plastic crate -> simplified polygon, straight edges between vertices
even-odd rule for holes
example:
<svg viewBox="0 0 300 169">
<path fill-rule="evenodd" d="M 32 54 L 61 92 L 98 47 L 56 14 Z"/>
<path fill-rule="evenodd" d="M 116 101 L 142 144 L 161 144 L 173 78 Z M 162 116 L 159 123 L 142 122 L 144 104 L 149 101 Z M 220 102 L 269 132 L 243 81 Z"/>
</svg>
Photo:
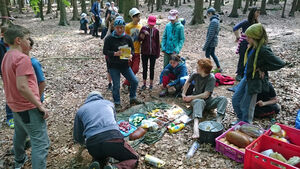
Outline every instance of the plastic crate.
<svg viewBox="0 0 300 169">
<path fill-rule="evenodd" d="M 296 169 L 300 167 L 300 164 L 293 166 L 287 164 L 270 157 L 264 155 L 259 152 L 261 152 L 270 149 L 283 155 L 287 160 L 292 157 L 295 156 L 299 156 L 300 158 L 300 147 L 287 143 L 281 141 L 265 135 L 261 136 L 246 147 L 245 159 L 244 164 L 244 169 L 283 169 L 281 168 L 288 169 Z"/>
<path fill-rule="evenodd" d="M 292 144 L 296 145 L 300 147 L 300 130 L 295 128 L 290 127 L 282 124 L 276 123 L 278 125 L 285 131 L 286 131 L 286 137 L 290 142 Z M 264 135 L 271 136 L 272 134 L 271 130 L 269 129 L 270 130 L 266 130 L 268 131 L 264 133 Z"/>
<path fill-rule="evenodd" d="M 229 129 L 221 135 L 215 139 L 216 145 L 216 151 L 217 151 L 234 160 L 237 162 L 242 163 L 244 162 L 244 157 L 245 153 L 239 150 L 224 143 L 218 140 L 225 137 L 227 133 L 228 132 L 234 130 L 234 128 L 238 125 L 243 125 L 248 123 L 241 121 Z"/>
</svg>

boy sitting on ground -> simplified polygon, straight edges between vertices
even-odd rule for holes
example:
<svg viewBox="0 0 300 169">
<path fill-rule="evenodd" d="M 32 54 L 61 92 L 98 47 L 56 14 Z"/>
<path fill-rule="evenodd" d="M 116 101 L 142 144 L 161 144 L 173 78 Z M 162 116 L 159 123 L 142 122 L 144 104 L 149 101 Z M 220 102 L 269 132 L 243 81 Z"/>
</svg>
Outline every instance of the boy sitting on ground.
<svg viewBox="0 0 300 169">
<path fill-rule="evenodd" d="M 213 92 L 215 84 L 215 80 L 214 75 L 210 73 L 213 66 L 211 60 L 207 58 L 203 58 L 198 60 L 197 73 L 193 73 L 185 83 L 183 87 L 182 97 L 184 102 L 190 102 L 193 107 L 194 128 L 194 132 L 192 138 L 199 138 L 199 131 L 198 127 L 199 123 L 199 119 L 201 119 L 204 110 L 209 110 L 217 108 L 217 122 L 221 122 L 224 117 L 227 104 L 227 99 L 223 96 L 213 97 L 211 96 Z M 192 95 L 186 95 L 190 85 L 194 80 L 194 90 Z"/>
<path fill-rule="evenodd" d="M 86 13 L 82 13 L 81 15 L 80 24 L 80 30 L 84 30 L 84 33 L 87 34 L 87 30 L 89 29 L 88 22 L 87 17 L 86 19 L 87 15 Z"/>
</svg>

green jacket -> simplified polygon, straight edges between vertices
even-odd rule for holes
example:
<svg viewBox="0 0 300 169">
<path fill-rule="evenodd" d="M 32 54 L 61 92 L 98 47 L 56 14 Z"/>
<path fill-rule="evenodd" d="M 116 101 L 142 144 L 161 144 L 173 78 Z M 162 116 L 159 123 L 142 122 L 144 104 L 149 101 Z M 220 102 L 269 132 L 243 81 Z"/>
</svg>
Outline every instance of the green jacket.
<svg viewBox="0 0 300 169">
<path fill-rule="evenodd" d="M 257 63 L 257 70 L 258 68 L 262 71 L 266 73 L 263 79 L 260 78 L 258 72 L 256 72 L 254 78 L 252 78 L 253 66 L 255 56 L 255 52 L 254 51 L 252 55 L 248 61 L 247 71 L 246 78 L 247 76 L 248 90 L 249 94 L 255 94 L 260 93 L 264 91 L 268 92 L 269 89 L 268 84 L 268 71 L 273 71 L 278 70 L 285 66 L 286 63 L 283 61 L 278 57 L 274 55 L 270 47 L 265 45 L 263 45 L 260 50 L 258 54 Z"/>
</svg>

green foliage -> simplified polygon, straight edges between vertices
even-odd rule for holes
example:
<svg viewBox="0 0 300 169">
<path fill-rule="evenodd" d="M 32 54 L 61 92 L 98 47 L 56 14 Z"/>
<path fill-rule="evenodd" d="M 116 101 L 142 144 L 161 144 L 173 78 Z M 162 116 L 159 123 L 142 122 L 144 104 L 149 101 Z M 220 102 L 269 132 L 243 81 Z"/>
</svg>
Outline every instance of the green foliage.
<svg viewBox="0 0 300 169">
<path fill-rule="evenodd" d="M 30 5 L 32 8 L 35 14 L 39 13 L 40 11 L 39 4 L 41 0 L 30 0 Z M 68 7 L 72 6 L 71 5 L 71 3 L 67 0 L 62 0 L 63 3 Z"/>
</svg>

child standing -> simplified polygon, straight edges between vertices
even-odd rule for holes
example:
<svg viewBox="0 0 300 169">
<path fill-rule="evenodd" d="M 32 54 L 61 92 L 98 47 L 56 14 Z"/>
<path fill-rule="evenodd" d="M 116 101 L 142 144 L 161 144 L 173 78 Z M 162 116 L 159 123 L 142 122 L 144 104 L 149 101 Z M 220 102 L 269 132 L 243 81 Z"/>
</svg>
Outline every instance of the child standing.
<svg viewBox="0 0 300 169">
<path fill-rule="evenodd" d="M 154 27 L 156 23 L 156 17 L 154 16 L 149 16 L 148 19 L 148 26 L 143 26 L 140 32 L 139 39 L 140 37 L 141 43 L 142 62 L 143 68 L 143 83 L 142 90 L 146 90 L 146 84 L 148 65 L 148 60 L 150 60 L 150 84 L 149 88 L 150 90 L 153 88 L 154 70 L 156 59 L 160 56 L 160 51 L 159 30 L 158 29 Z"/>
<path fill-rule="evenodd" d="M 87 34 L 88 26 L 88 21 L 86 17 L 87 17 L 87 14 L 86 13 L 82 13 L 81 15 L 80 24 L 80 30 L 84 30 L 84 33 Z"/>
<path fill-rule="evenodd" d="M 129 63 L 130 66 L 134 74 L 135 74 L 139 71 L 140 57 L 140 49 L 141 44 L 139 40 L 139 34 L 142 27 L 142 26 L 143 25 L 139 24 L 140 20 L 140 11 L 136 8 L 132 8 L 129 12 L 130 17 L 131 15 L 132 21 L 125 26 L 125 34 L 131 36 L 134 46 L 134 54 L 132 59 Z M 123 84 L 123 86 L 127 91 L 127 89 L 130 85 L 129 81 L 127 80 L 125 80 Z"/>
</svg>

